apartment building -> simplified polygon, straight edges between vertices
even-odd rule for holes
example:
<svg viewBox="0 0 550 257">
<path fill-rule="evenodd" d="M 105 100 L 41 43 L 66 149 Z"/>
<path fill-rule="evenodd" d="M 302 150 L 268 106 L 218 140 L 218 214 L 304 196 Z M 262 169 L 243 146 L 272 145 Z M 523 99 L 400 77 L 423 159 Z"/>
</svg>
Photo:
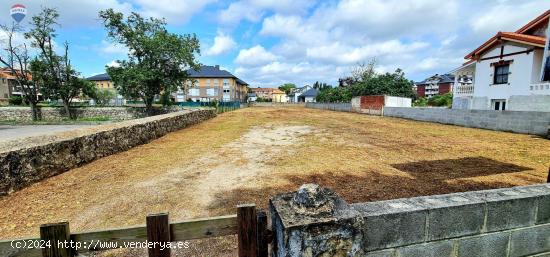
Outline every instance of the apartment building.
<svg viewBox="0 0 550 257">
<path fill-rule="evenodd" d="M 91 81 L 95 84 L 97 88 L 102 89 L 108 89 L 115 90 L 114 86 L 108 74 L 106 73 L 102 73 L 104 74 L 100 74 L 87 78 L 87 80 Z"/>
<path fill-rule="evenodd" d="M 432 97 L 436 95 L 442 95 L 446 93 L 452 92 L 453 87 L 455 82 L 455 76 L 450 74 L 444 74 L 442 75 L 436 74 L 420 82 L 415 83 L 416 91 L 419 97 L 424 97 L 428 98 Z"/>
<path fill-rule="evenodd" d="M 203 66 L 198 70 L 191 69 L 187 71 L 190 79 L 186 83 L 187 92 L 180 90 L 175 94 L 175 98 L 176 102 L 190 101 L 201 102 L 219 101 L 230 102 L 246 102 L 248 91 L 248 84 L 226 70 L 220 69 L 219 65 L 213 66 Z"/>
</svg>

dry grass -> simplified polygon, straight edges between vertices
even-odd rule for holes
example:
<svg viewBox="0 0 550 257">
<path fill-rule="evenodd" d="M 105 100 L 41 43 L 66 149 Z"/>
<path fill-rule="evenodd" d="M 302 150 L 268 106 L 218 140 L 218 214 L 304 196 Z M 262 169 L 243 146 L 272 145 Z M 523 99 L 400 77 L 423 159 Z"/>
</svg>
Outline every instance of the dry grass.
<svg viewBox="0 0 550 257">
<path fill-rule="evenodd" d="M 296 189 L 300 184 L 313 182 L 332 188 L 349 202 L 368 201 L 521 185 L 544 182 L 550 163 L 550 141 L 531 136 L 348 113 L 344 113 L 292 107 L 255 107 L 222 114 L 214 119 L 165 136 L 148 144 L 97 161 L 33 185 L 0 200 L 0 238 L 36 236 L 39 224 L 64 220 L 70 221 L 72 231 L 78 231 L 143 224 L 146 214 L 169 211 L 172 220 L 233 213 L 236 203 L 251 202 L 264 207 L 269 197 L 277 193 Z M 193 256 L 220 256 L 219 249 L 232 245 L 233 238 L 218 241 L 205 240 L 195 244 L 196 249 L 185 254 Z M 121 255 L 110 253 L 103 256 L 131 256 L 140 254 L 127 252 Z M 217 245 L 201 253 L 201 245 Z"/>
</svg>

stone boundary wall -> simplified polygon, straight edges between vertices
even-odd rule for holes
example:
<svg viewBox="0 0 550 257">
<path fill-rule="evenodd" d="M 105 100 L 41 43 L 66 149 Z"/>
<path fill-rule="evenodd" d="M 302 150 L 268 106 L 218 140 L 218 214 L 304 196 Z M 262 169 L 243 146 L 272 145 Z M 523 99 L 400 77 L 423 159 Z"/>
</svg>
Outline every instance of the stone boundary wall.
<svg viewBox="0 0 550 257">
<path fill-rule="evenodd" d="M 549 136 L 550 112 L 507 111 L 477 110 L 464 110 L 441 108 L 416 108 L 394 107 L 385 107 L 383 111 L 383 116 L 402 118 L 423 121 L 435 122 L 439 123 L 456 125 L 460 126 L 512 132 L 537 135 L 542 136 Z"/>
<path fill-rule="evenodd" d="M 477 256 L 506 256 L 510 257 L 527 256 L 550 256 L 550 184 L 542 184 L 509 188 L 400 199 L 384 201 L 348 204 L 330 190 L 309 184 L 301 187 L 297 192 L 279 195 L 270 200 L 270 210 L 274 235 L 273 256 L 281 257 L 300 256 L 345 256 L 388 257 L 436 256 L 440 257 Z"/>
<path fill-rule="evenodd" d="M 337 111 L 346 112 L 352 112 L 352 104 L 350 103 L 306 103 L 305 106 L 307 108 L 321 109 Z"/>
<path fill-rule="evenodd" d="M 198 123 L 216 116 L 216 111 L 212 109 L 201 109 L 199 110 L 187 110 L 144 118 L 103 125 L 45 136 L 27 138 L 19 140 L 10 141 L 0 144 L 0 195 L 5 195 L 39 181 L 106 156 L 127 150 L 135 146 L 147 143 L 168 133 Z"/>
<path fill-rule="evenodd" d="M 108 117 L 112 120 L 126 120 L 146 117 L 145 107 L 81 107 L 70 109 L 77 118 L 85 118 Z M 0 107 L 0 121 L 7 121 L 28 122 L 32 122 L 32 113 L 30 107 Z M 41 107 L 39 110 L 39 114 L 44 121 L 59 121 L 67 119 L 64 109 L 59 107 Z M 177 106 L 171 106 L 164 108 L 159 108 L 155 109 L 155 115 L 164 114 L 185 109 Z"/>
</svg>

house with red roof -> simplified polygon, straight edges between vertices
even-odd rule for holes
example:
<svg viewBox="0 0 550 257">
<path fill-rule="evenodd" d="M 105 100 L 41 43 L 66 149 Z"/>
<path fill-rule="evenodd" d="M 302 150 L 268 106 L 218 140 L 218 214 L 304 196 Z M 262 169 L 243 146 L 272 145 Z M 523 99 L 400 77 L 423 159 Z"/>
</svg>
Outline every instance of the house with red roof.
<svg viewBox="0 0 550 257">
<path fill-rule="evenodd" d="M 498 32 L 487 41 L 465 56 L 466 62 L 453 72 L 455 79 L 453 94 L 453 109 L 501 110 L 522 111 L 543 111 L 550 112 L 550 64 L 548 40 L 549 35 L 548 31 L 550 16 L 550 9 L 516 31 L 512 32 Z"/>
</svg>

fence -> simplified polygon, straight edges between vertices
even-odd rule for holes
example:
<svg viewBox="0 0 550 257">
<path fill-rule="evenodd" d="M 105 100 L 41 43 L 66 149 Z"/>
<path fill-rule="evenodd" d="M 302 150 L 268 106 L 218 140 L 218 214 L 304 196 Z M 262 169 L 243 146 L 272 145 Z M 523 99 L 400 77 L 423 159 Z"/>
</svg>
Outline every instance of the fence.
<svg viewBox="0 0 550 257">
<path fill-rule="evenodd" d="M 241 108 L 241 103 L 239 102 L 181 102 L 177 104 L 178 106 L 187 107 L 212 107 L 216 108 L 217 112 L 220 113 L 231 111 Z"/>
<path fill-rule="evenodd" d="M 169 223 L 169 215 L 165 213 L 148 215 L 146 219 L 146 225 L 134 227 L 78 233 L 71 233 L 68 222 L 40 225 L 40 238 L 10 240 L 0 241 L 0 256 L 72 257 L 84 252 L 113 249 L 133 245 L 147 246 L 149 257 L 170 257 L 171 247 L 165 247 L 170 242 L 179 242 L 187 240 L 232 235 L 238 235 L 238 249 L 239 257 L 268 257 L 268 245 L 271 240 L 271 234 L 267 227 L 267 216 L 265 211 L 256 209 L 255 205 L 248 204 L 237 206 L 237 214 L 210 218 L 192 220 L 181 222 Z M 17 246 L 27 245 L 32 241 L 34 248 L 28 249 L 16 249 Z"/>
</svg>

